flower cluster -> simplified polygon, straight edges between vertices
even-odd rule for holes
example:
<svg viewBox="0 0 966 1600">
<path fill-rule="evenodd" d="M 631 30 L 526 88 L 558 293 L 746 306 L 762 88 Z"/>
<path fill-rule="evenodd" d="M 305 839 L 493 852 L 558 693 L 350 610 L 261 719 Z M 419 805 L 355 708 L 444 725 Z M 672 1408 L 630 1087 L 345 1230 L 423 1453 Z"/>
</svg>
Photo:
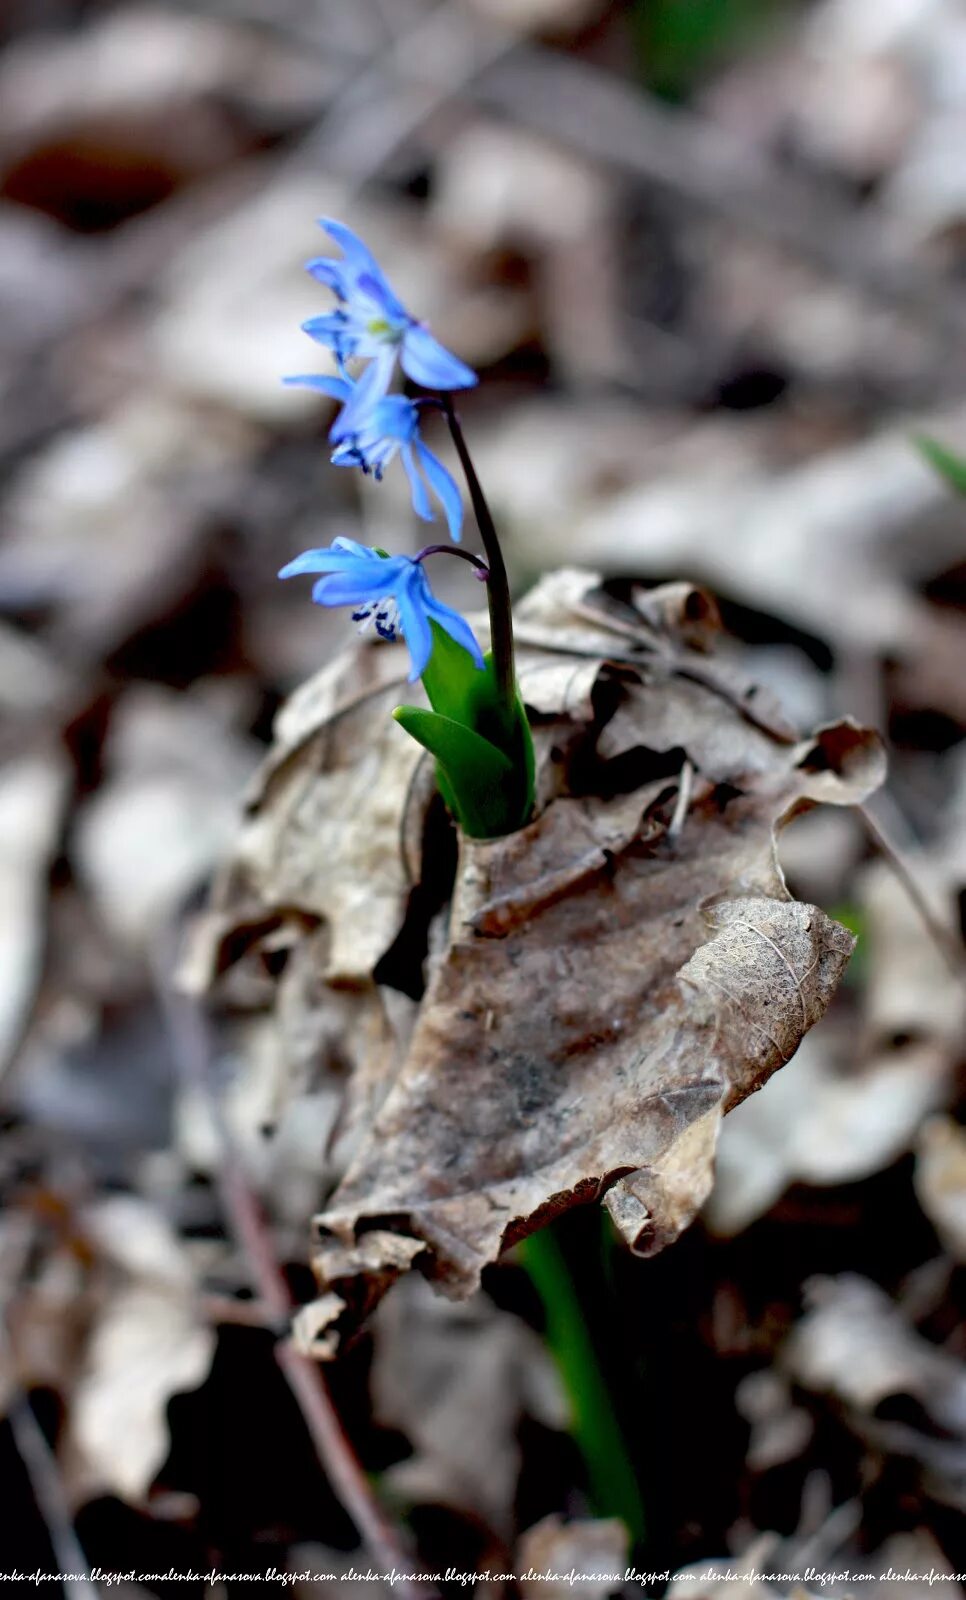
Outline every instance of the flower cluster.
<svg viewBox="0 0 966 1600">
<path fill-rule="evenodd" d="M 350 229 L 337 222 L 323 218 L 321 225 L 343 252 L 342 260 L 323 256 L 307 263 L 310 274 L 333 291 L 338 308 L 302 324 L 312 338 L 332 349 L 341 375 L 304 374 L 287 377 L 286 383 L 308 387 L 336 399 L 341 406 L 329 432 L 335 466 L 357 466 L 378 480 L 398 454 L 409 480 L 414 510 L 423 520 L 434 520 L 432 494 L 442 507 L 453 542 L 461 539 L 464 504 L 456 481 L 420 437 L 420 401 L 390 391 L 397 363 L 415 383 L 438 390 L 465 388 L 477 383 L 476 374 L 446 349 L 402 305 L 370 251 Z M 484 666 L 480 647 L 464 619 L 433 596 L 420 557 L 386 556 L 341 537 L 329 547 L 307 551 L 281 569 L 280 578 L 312 572 L 323 574 L 313 590 L 314 601 L 325 606 L 350 605 L 361 632 L 373 625 L 378 636 L 390 640 L 403 636 L 413 660 L 410 682 L 423 675 L 432 651 L 431 622 L 435 622 L 469 653 L 478 668 Z M 349 361 L 367 363 L 357 377 L 348 372 Z"/>
<path fill-rule="evenodd" d="M 462 499 L 454 479 L 420 437 L 420 402 L 389 391 L 398 362 L 405 376 L 426 389 L 449 391 L 475 386 L 478 376 L 443 346 L 403 307 L 368 248 L 344 225 L 324 218 L 320 225 L 343 250 L 342 260 L 322 256 L 308 263 L 308 271 L 336 294 L 337 310 L 309 319 L 302 327 L 315 340 L 333 350 L 341 377 L 299 373 L 285 381 L 328 394 L 342 404 L 330 431 L 334 465 L 358 467 L 378 480 L 393 457 L 399 454 L 409 479 L 415 512 L 426 521 L 435 517 L 428 490 L 437 497 L 445 514 L 452 540 L 461 539 Z M 354 381 L 346 364 L 352 360 L 369 362 L 359 379 Z"/>
<path fill-rule="evenodd" d="M 435 499 L 444 512 L 452 543 L 430 545 L 414 556 L 388 554 L 340 536 L 331 546 L 306 551 L 283 567 L 279 577 L 319 574 L 311 595 L 322 606 L 348 606 L 360 632 L 371 629 L 383 640 L 405 639 L 411 658 L 410 682 L 421 678 L 430 707 L 399 705 L 392 715 L 435 759 L 439 791 L 460 827 L 472 838 L 492 838 L 525 825 L 534 805 L 534 763 L 532 737 L 516 678 L 509 585 L 498 537 L 448 392 L 476 384 L 476 374 L 443 346 L 403 306 L 365 245 L 342 224 L 324 220 L 322 225 L 343 253 L 341 258 L 311 261 L 309 271 L 335 294 L 337 309 L 304 323 L 307 333 L 333 351 L 339 375 L 305 374 L 286 379 L 330 396 L 340 405 L 329 435 L 335 466 L 357 466 L 378 481 L 397 455 L 408 477 L 414 509 L 421 518 L 433 520 Z M 444 553 L 463 558 L 486 583 L 492 646 L 485 656 L 465 618 L 433 596 L 423 565 L 428 556 Z M 458 484 L 422 439 L 419 425 L 424 408 L 435 404 L 443 410 L 467 481 L 486 560 L 457 547 L 462 532 L 463 506 Z M 398 365 L 409 380 L 438 393 L 414 399 L 391 388 Z"/>
</svg>

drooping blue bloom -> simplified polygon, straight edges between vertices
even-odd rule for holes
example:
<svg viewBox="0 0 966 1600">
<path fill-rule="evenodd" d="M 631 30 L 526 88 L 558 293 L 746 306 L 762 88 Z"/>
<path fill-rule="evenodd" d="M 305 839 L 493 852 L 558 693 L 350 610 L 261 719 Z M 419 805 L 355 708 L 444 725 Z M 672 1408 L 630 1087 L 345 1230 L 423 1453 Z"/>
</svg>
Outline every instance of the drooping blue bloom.
<svg viewBox="0 0 966 1600">
<path fill-rule="evenodd" d="M 451 474 L 419 436 L 419 406 L 405 396 L 380 394 L 374 362 L 356 383 L 349 379 L 310 374 L 288 377 L 285 382 L 309 387 L 342 401 L 342 408 L 330 429 L 329 440 L 336 446 L 331 460 L 338 466 L 359 466 L 380 481 L 386 467 L 398 452 L 410 482 L 413 508 L 422 519 L 432 522 L 434 514 L 427 489 L 427 483 L 442 505 L 453 541 L 460 542 L 464 507 L 459 489 Z"/>
<path fill-rule="evenodd" d="M 431 656 L 433 643 L 430 621 L 435 621 L 469 654 L 480 670 L 484 664 L 481 648 L 465 618 L 436 598 L 432 592 L 421 561 L 405 555 L 382 557 L 373 549 L 341 536 L 330 547 L 308 550 L 282 568 L 278 576 L 283 579 L 305 573 L 324 574 L 312 589 L 314 602 L 329 607 L 351 605 L 353 618 L 362 633 L 374 624 L 378 636 L 390 641 L 402 635 L 409 649 L 412 665 L 408 681 L 413 682 L 423 674 Z"/>
<path fill-rule="evenodd" d="M 446 391 L 471 387 L 478 382 L 477 374 L 439 343 L 424 324 L 412 317 L 393 291 L 373 255 L 346 225 L 324 217 L 319 224 L 343 251 L 342 260 L 322 256 L 307 263 L 309 273 L 332 290 L 340 304 L 336 311 L 307 320 L 302 326 L 309 335 L 332 350 L 344 374 L 346 361 L 354 357 L 374 360 L 380 393 L 387 392 L 398 355 L 404 373 L 422 387 Z"/>
</svg>

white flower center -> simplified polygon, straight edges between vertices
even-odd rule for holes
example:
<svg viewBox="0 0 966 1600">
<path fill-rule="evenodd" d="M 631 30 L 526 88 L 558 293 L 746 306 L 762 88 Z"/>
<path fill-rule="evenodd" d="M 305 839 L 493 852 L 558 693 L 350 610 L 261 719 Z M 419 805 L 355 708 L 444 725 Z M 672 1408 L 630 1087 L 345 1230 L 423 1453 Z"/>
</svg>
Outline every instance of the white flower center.
<svg viewBox="0 0 966 1600">
<path fill-rule="evenodd" d="M 357 625 L 357 631 L 360 635 L 365 634 L 373 625 L 378 636 L 388 641 L 393 641 L 402 636 L 403 632 L 399 608 L 394 598 L 390 596 L 382 599 L 361 605 L 351 613 L 352 619 Z"/>
</svg>

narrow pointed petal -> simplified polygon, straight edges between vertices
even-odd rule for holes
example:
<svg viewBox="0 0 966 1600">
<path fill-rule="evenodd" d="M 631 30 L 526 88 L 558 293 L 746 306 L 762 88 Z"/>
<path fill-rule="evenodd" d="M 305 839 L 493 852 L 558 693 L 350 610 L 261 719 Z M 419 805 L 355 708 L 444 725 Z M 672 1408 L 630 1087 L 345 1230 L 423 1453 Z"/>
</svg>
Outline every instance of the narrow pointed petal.
<svg viewBox="0 0 966 1600">
<path fill-rule="evenodd" d="M 344 224 L 332 219 L 320 219 L 320 224 L 332 240 L 342 249 L 348 273 L 360 290 L 384 308 L 392 319 L 407 318 L 407 313 L 391 288 L 381 268 L 369 249 L 357 235 Z"/>
<path fill-rule="evenodd" d="M 458 486 L 450 473 L 422 441 L 417 439 L 415 446 L 418 457 L 430 486 L 442 505 L 447 519 L 451 539 L 455 542 L 460 542 L 463 518 L 463 502 Z"/>
<path fill-rule="evenodd" d="M 438 623 L 458 645 L 462 646 L 470 655 L 478 669 L 484 669 L 484 659 L 482 650 L 470 626 L 459 613 L 430 595 L 426 602 L 425 608 L 427 615 Z"/>
<path fill-rule="evenodd" d="M 351 274 L 347 264 L 330 257 L 318 257 L 306 262 L 306 269 L 314 279 L 332 290 L 341 301 L 348 300 L 351 290 Z"/>
<path fill-rule="evenodd" d="M 415 682 L 425 670 L 432 652 L 432 635 L 426 613 L 427 606 L 432 600 L 428 584 L 420 568 L 414 566 L 412 573 L 396 592 L 404 638 L 410 653 L 412 665 L 409 675 L 409 682 Z"/>
<path fill-rule="evenodd" d="M 431 503 L 413 454 L 413 447 L 408 444 L 402 447 L 401 453 L 402 461 L 410 483 L 413 507 L 419 517 L 426 521 L 435 521 Z"/>
<path fill-rule="evenodd" d="M 379 599 L 395 591 L 401 581 L 397 564 L 390 562 L 374 562 L 372 574 L 360 572 L 358 566 L 352 570 L 335 572 L 325 576 L 313 588 L 313 600 L 325 606 L 353 605 Z M 376 567 L 391 569 L 384 573 L 377 572 Z"/>
<path fill-rule="evenodd" d="M 286 375 L 282 381 L 287 386 L 301 386 L 323 393 L 345 404 L 351 396 L 353 386 L 347 379 L 320 374 Z"/>
<path fill-rule="evenodd" d="M 374 257 L 362 240 L 346 225 L 335 219 L 324 217 L 318 219 L 319 225 L 342 251 L 346 261 L 356 274 L 368 272 L 381 277 L 381 271 Z"/>
<path fill-rule="evenodd" d="M 371 361 L 357 381 L 349 384 L 349 393 L 343 408 L 334 421 L 329 433 L 329 441 L 336 445 L 363 429 L 373 408 L 384 396 L 392 375 L 395 362 L 395 349 L 388 348 Z"/>
<path fill-rule="evenodd" d="M 469 388 L 479 383 L 477 374 L 442 346 L 423 326 L 415 325 L 406 331 L 402 344 L 401 364 L 406 374 L 415 382 L 428 389 L 447 390 Z"/>
<path fill-rule="evenodd" d="M 331 548 L 311 549 L 302 553 L 284 566 L 277 575 L 283 579 L 307 573 L 332 572 L 358 566 L 360 558 L 353 550 Z"/>
<path fill-rule="evenodd" d="M 347 335 L 347 320 L 345 312 L 338 311 L 309 317 L 301 325 L 302 331 L 308 334 L 315 342 L 327 345 L 337 342 L 344 342 Z"/>
</svg>

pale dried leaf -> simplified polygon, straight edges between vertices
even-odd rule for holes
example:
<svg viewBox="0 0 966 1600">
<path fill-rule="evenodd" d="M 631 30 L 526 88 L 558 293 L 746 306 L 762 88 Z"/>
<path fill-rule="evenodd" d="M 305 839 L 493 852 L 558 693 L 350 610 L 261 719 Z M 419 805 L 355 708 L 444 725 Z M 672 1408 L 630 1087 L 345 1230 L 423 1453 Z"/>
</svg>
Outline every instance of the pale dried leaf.
<svg viewBox="0 0 966 1600">
<path fill-rule="evenodd" d="M 616 1518 L 566 1521 L 554 1513 L 541 1520 L 522 1535 L 517 1545 L 516 1568 L 521 1573 L 520 1588 L 525 1597 L 550 1596 L 554 1600 L 564 1600 L 579 1585 L 579 1592 L 590 1600 L 601 1600 L 622 1590 L 629 1546 L 629 1535 L 623 1523 Z M 532 1571 L 539 1576 L 527 1579 L 526 1574 Z"/>
<path fill-rule="evenodd" d="M 333 664 L 305 686 L 280 720 L 281 744 L 270 756 L 252 794 L 251 819 L 243 831 L 235 865 L 215 900 L 216 910 L 243 900 L 258 906 L 257 916 L 294 907 L 307 917 L 324 920 L 329 941 L 321 972 L 328 981 L 366 981 L 398 930 L 411 886 L 401 838 L 407 798 L 423 753 L 387 715 L 400 696 L 376 679 L 367 687 L 367 668 L 372 661 L 376 674 L 391 670 L 390 684 L 399 682 L 395 652 L 359 650 Z M 345 686 L 353 666 L 361 671 L 351 692 Z"/>
<path fill-rule="evenodd" d="M 70 1410 L 67 1450 L 74 1493 L 114 1492 L 131 1501 L 143 1500 L 170 1447 L 166 1409 L 172 1395 L 196 1388 L 206 1377 L 214 1351 L 215 1337 L 196 1306 L 195 1273 L 183 1245 L 157 1210 L 132 1196 L 114 1196 L 88 1207 L 82 1224 L 111 1277 L 89 1335 Z"/>
<path fill-rule="evenodd" d="M 215 1332 L 200 1324 L 187 1299 L 170 1291 L 137 1283 L 118 1291 L 98 1323 L 88 1346 L 86 1368 L 74 1396 L 70 1426 L 70 1442 L 82 1464 L 74 1470 L 88 1493 L 107 1490 L 133 1502 L 143 1499 L 170 1449 L 166 1409 L 172 1395 L 197 1388 L 207 1375 L 214 1350 Z"/>
<path fill-rule="evenodd" d="M 897 1038 L 931 1041 L 951 1053 L 958 1049 L 966 1016 L 966 993 L 961 978 L 954 976 L 932 938 L 924 936 L 921 914 L 886 861 L 875 861 L 865 869 L 859 883 L 868 929 L 869 969 L 866 1006 L 870 1028 L 876 1038 L 887 1042 Z M 907 857 L 911 870 L 936 919 L 955 938 L 955 875 L 949 861 L 921 854 Z"/>
<path fill-rule="evenodd" d="M 919 1335 L 904 1318 L 898 1306 L 876 1285 L 858 1276 L 847 1273 L 838 1277 L 813 1280 L 809 1287 L 809 1310 L 787 1341 L 782 1362 L 798 1384 L 817 1392 L 832 1394 L 858 1411 L 871 1412 L 889 1395 L 910 1395 L 919 1400 L 933 1420 L 948 1430 L 966 1431 L 966 1375 L 960 1362 Z"/>
<path fill-rule="evenodd" d="M 70 777 L 64 760 L 54 753 L 23 758 L 8 765 L 0 779 L 0 971 L 0 1069 L 20 1040 L 39 978 L 44 940 L 44 909 L 47 891 L 47 873 L 58 843 Z"/>
<path fill-rule="evenodd" d="M 935 1228 L 944 1248 L 959 1262 L 966 1262 L 966 1130 L 950 1118 L 936 1116 L 925 1123 L 920 1132 L 914 1178 L 916 1193 L 922 1207 Z"/>
<path fill-rule="evenodd" d="M 950 1062 L 946 1053 L 927 1040 L 877 1054 L 867 1061 L 855 1063 L 855 1026 L 844 1018 L 837 1024 L 830 1016 L 820 1031 L 804 1039 L 794 1059 L 757 1094 L 738 1107 L 722 1129 L 717 1155 L 715 1184 L 705 1216 L 713 1231 L 722 1235 L 736 1234 L 761 1215 L 795 1182 L 824 1185 L 855 1181 L 883 1168 L 909 1148 L 924 1117 L 942 1103 L 948 1087 Z"/>
<path fill-rule="evenodd" d="M 804 1407 L 793 1405 L 788 1380 L 773 1368 L 769 1367 L 749 1374 L 741 1380 L 735 1391 L 735 1408 L 750 1423 L 750 1434 L 746 1457 L 750 1471 L 760 1473 L 801 1456 L 813 1437 L 814 1423 L 810 1413 Z"/>
<path fill-rule="evenodd" d="M 467 1305 L 456 1306 L 436 1298 L 418 1276 L 412 1275 L 380 1307 L 374 1322 L 374 1360 L 371 1379 L 374 1413 L 379 1421 L 407 1434 L 415 1454 L 389 1469 L 386 1477 L 394 1493 L 408 1503 L 443 1503 L 478 1517 L 504 1537 L 511 1532 L 521 1453 L 516 1432 L 524 1414 L 563 1431 L 568 1412 L 543 1342 L 519 1319 L 500 1311 L 482 1296 Z"/>
</svg>

